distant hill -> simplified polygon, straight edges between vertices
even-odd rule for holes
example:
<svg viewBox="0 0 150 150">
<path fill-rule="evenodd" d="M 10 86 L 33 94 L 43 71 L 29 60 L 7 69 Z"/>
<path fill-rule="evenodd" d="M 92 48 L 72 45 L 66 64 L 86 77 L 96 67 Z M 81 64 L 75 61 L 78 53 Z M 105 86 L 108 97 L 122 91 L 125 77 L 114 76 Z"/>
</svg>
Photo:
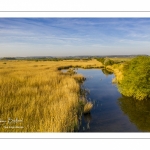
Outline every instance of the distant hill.
<svg viewBox="0 0 150 150">
<path fill-rule="evenodd" d="M 133 57 L 140 56 L 142 55 L 93 55 L 95 56 L 91 55 L 87 55 L 81 56 L 83 55 L 79 56 L 81 55 L 77 56 L 36 56 L 20 57 L 6 57 L 0 58 L 2 60 L 61 60 L 68 59 L 66 60 L 71 59 L 90 59 L 95 58 L 110 57 Z M 143 54 L 142 56 L 148 56 L 148 55 Z"/>
</svg>

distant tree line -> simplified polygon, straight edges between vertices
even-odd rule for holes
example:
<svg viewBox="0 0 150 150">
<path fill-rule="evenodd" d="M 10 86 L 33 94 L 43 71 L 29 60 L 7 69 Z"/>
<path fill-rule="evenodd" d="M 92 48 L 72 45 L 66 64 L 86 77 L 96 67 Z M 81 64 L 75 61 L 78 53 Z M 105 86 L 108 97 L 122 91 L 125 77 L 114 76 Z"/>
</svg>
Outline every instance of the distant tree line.
<svg viewBox="0 0 150 150">
<path fill-rule="evenodd" d="M 1 60 L 16 60 L 16 58 L 12 57 L 5 57 L 1 58 Z"/>
<path fill-rule="evenodd" d="M 56 61 L 71 60 L 82 60 L 87 61 L 93 59 L 90 57 L 84 57 L 86 58 L 82 57 L 81 58 L 79 57 L 80 58 L 76 57 L 63 57 L 65 58 L 61 57 L 51 57 L 53 58 L 40 57 L 36 58 L 38 57 L 32 57 L 34 58 L 30 57 L 29 58 L 27 57 L 19 58 L 15 57 L 17 58 L 13 57 L 3 57 L 5 58 L 1 58 L 1 60 L 20 60 L 35 61 Z"/>
</svg>

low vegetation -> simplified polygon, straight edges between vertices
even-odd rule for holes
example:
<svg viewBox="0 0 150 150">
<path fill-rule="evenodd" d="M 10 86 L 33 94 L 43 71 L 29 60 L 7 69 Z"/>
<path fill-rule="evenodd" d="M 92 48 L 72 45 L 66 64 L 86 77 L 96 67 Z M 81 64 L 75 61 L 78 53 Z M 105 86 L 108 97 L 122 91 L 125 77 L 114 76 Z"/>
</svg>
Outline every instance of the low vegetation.
<svg viewBox="0 0 150 150">
<path fill-rule="evenodd" d="M 90 112 L 93 107 L 93 106 L 92 102 L 88 102 L 84 105 L 84 109 L 83 113 L 86 114 L 86 113 L 90 113 Z"/>
</svg>

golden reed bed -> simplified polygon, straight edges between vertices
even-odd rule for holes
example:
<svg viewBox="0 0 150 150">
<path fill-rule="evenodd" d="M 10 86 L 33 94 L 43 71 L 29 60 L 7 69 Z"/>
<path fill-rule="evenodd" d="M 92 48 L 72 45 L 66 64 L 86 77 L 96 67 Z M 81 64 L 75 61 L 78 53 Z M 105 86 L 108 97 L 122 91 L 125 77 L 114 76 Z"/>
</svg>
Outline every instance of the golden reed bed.
<svg viewBox="0 0 150 150">
<path fill-rule="evenodd" d="M 1 60 L 0 63 L 0 132 L 73 132 L 75 128 L 78 128 L 78 114 L 80 94 L 80 86 L 75 78 L 82 77 L 78 75 L 75 76 L 65 75 L 58 70 L 65 67 L 70 65 L 75 66 L 81 66 L 82 68 L 86 68 L 92 67 L 97 68 L 103 65 L 95 59 L 88 61 L 48 61 L 25 61 L 17 60 L 9 61 Z"/>
</svg>

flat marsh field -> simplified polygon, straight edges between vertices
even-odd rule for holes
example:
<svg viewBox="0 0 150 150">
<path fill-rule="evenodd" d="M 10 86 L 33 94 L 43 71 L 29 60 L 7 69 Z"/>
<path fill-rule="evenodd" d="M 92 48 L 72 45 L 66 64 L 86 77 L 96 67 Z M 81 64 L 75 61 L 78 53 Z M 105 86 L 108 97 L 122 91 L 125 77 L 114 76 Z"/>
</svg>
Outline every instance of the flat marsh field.
<svg viewBox="0 0 150 150">
<path fill-rule="evenodd" d="M 59 70 L 68 66 L 87 68 L 98 68 L 102 66 L 101 62 L 96 61 L 98 60 L 93 59 L 88 61 L 81 60 L 77 61 L 66 61 L 68 60 L 60 61 L 36 61 L 14 60 L 1 60 L 0 63 L 0 132 L 73 132 L 78 126 L 78 113 L 80 94 L 80 84 L 76 79 L 82 76 L 78 75 L 71 75 L 64 74 Z"/>
</svg>

